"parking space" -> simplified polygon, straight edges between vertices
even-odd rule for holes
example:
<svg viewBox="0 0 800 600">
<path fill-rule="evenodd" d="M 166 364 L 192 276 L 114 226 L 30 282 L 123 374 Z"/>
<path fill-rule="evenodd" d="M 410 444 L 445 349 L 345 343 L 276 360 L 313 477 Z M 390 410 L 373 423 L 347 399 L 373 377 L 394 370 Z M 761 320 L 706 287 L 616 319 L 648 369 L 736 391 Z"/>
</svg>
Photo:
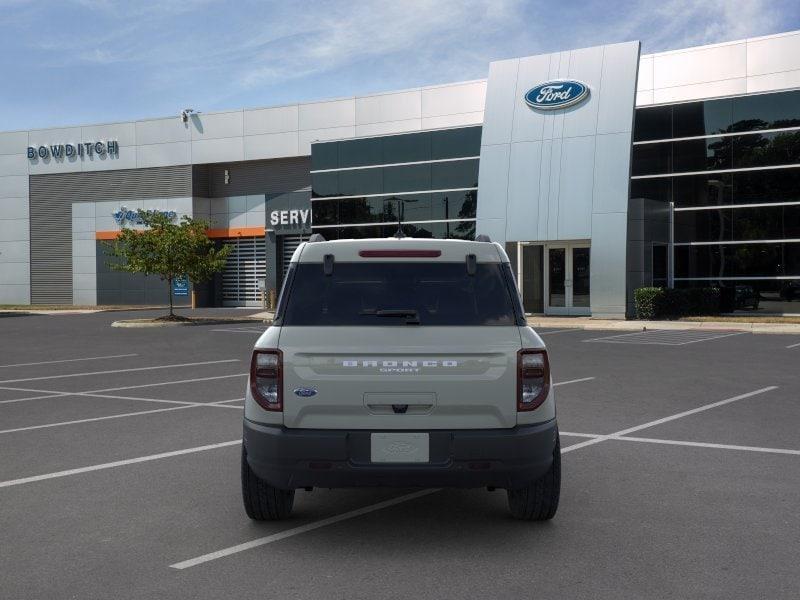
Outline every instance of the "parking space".
<svg viewBox="0 0 800 600">
<path fill-rule="evenodd" d="M 720 330 L 712 331 L 688 330 L 670 330 L 647 330 L 639 332 L 611 335 L 584 340 L 588 342 L 595 342 L 629 344 L 649 344 L 675 346 L 680 346 L 719 339 L 736 335 L 744 335 L 744 332 Z"/>
<path fill-rule="evenodd" d="M 793 449 L 800 452 L 800 401 L 797 388 L 783 386 L 756 400 L 749 402 L 739 402 L 699 415 L 684 423 L 666 423 L 648 430 L 648 436 L 659 438 L 709 442 L 723 444 L 736 444 L 760 447 Z"/>
<path fill-rule="evenodd" d="M 0 405 L 0 415 L 2 415 L 2 427 L 0 434 L 8 433 L 17 428 L 40 427 L 44 424 L 52 424 L 62 422 L 113 416 L 132 413 L 137 411 L 150 410 L 157 407 L 144 405 L 139 401 L 114 398 L 105 398 L 101 401 L 97 398 L 87 396 L 65 395 L 51 396 L 44 398 L 14 402 L 10 402 L 5 405 Z"/>
<path fill-rule="evenodd" d="M 541 329 L 550 352 L 562 435 L 563 487 L 557 518 L 545 524 L 520 523 L 509 518 L 503 491 L 378 489 L 298 491 L 294 517 L 282 523 L 255 524 L 244 516 L 239 491 L 239 464 L 243 394 L 250 349 L 263 326 L 212 326 L 143 330 L 112 329 L 109 324 L 121 314 L 102 314 L 0 319 L 0 338 L 11 343 L 0 347 L 0 458 L 0 598 L 168 598 L 276 597 L 283 598 L 402 598 L 532 597 L 606 598 L 647 597 L 787 598 L 800 596 L 796 559 L 800 549 L 800 435 L 800 359 L 797 336 L 688 332 L 617 334 L 613 332 Z"/>
</svg>

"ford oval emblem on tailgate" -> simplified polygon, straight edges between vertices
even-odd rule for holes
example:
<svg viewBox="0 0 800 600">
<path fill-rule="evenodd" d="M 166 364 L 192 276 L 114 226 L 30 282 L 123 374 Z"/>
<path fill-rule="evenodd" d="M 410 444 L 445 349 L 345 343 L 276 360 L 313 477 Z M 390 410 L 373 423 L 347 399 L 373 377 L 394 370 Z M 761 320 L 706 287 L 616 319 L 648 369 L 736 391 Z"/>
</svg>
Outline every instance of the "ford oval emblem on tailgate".
<svg viewBox="0 0 800 600">
<path fill-rule="evenodd" d="M 313 396 L 317 394 L 317 390 L 313 388 L 308 388 L 300 387 L 294 389 L 294 394 L 300 397 L 309 397 Z"/>
</svg>

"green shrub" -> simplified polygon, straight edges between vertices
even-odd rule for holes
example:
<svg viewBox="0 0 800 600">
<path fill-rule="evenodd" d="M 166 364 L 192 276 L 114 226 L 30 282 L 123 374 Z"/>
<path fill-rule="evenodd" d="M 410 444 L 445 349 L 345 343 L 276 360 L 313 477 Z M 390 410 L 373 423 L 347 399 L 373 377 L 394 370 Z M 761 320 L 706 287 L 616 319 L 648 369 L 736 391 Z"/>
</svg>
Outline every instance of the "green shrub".
<svg viewBox="0 0 800 600">
<path fill-rule="evenodd" d="M 651 320 L 658 317 L 661 306 L 665 290 L 657 287 L 643 287 L 635 290 L 634 295 L 636 318 L 639 320 Z"/>
</svg>

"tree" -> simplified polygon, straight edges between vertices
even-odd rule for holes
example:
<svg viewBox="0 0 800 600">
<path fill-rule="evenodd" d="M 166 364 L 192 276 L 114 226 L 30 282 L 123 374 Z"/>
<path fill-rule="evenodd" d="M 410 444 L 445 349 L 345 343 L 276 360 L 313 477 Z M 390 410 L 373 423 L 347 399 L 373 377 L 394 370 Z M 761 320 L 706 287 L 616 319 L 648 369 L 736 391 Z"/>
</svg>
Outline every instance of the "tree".
<svg viewBox="0 0 800 600">
<path fill-rule="evenodd" d="M 169 291 L 169 320 L 177 320 L 173 308 L 173 283 L 175 279 L 185 276 L 194 283 L 206 281 L 223 269 L 230 250 L 228 244 L 218 249 L 206 233 L 208 223 L 185 216 L 177 223 L 167 215 L 160 212 L 139 210 L 137 221 L 144 225 L 144 229 L 123 228 L 116 240 L 106 245 L 110 255 L 122 260 L 108 263 L 112 270 L 158 276 L 167 283 Z"/>
</svg>

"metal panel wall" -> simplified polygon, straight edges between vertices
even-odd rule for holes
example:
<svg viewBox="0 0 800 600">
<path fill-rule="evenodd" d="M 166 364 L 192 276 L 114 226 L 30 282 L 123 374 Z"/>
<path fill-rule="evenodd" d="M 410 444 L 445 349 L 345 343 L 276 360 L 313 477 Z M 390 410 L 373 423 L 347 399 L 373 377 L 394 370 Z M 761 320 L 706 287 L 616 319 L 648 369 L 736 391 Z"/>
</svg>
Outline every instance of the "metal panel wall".
<svg viewBox="0 0 800 600">
<path fill-rule="evenodd" d="M 800 32 L 792 31 L 772 35 L 698 47 L 662 52 L 641 57 L 636 104 L 640 106 L 764 92 L 800 87 Z"/>
<path fill-rule="evenodd" d="M 41 177 L 50 178 L 58 177 L 57 175 L 31 176 L 30 218 L 31 304 L 72 304 L 72 213 L 70 199 L 62 197 L 50 190 L 40 190 L 36 180 Z"/>
<path fill-rule="evenodd" d="M 591 239 L 592 254 L 591 293 L 592 314 L 620 317 L 625 314 L 625 241 L 631 138 L 639 49 L 639 42 L 629 42 L 491 63 L 490 68 L 481 151 L 477 216 L 477 233 L 484 233 L 499 241 L 558 241 Z M 524 93 L 534 86 L 552 80 L 570 78 L 584 82 L 592 91 L 585 102 L 560 110 L 540 111 L 531 109 L 524 100 Z"/>
<path fill-rule="evenodd" d="M 31 304 L 71 304 L 73 300 L 72 246 L 72 202 L 92 202 L 104 200 L 136 200 L 158 198 L 191 196 L 192 174 L 190 165 L 146 169 L 129 169 L 110 171 L 37 175 L 30 176 L 30 200 Z"/>
<path fill-rule="evenodd" d="M 209 165 L 205 167 L 208 171 L 209 197 L 224 197 L 279 193 L 304 190 L 309 190 L 311 185 L 310 174 L 310 157 L 297 157 L 295 158 L 227 163 Z M 196 179 L 199 183 L 203 179 L 198 176 Z M 225 174 L 226 169 L 228 173 L 227 184 Z"/>
</svg>

